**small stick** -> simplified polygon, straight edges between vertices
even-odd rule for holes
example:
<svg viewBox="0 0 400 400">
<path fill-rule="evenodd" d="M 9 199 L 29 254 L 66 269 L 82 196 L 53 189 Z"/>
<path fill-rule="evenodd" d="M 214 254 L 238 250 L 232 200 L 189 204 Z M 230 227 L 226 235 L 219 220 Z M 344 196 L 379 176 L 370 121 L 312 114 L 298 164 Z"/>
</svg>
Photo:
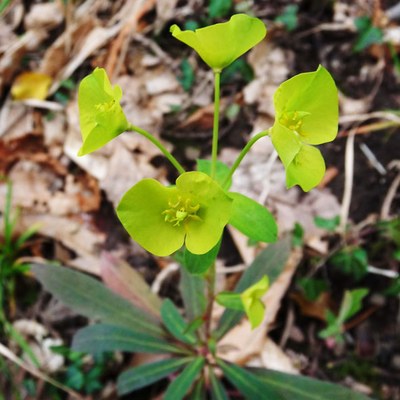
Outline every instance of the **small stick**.
<svg viewBox="0 0 400 400">
<path fill-rule="evenodd" d="M 351 201 L 353 184 L 354 172 L 354 145 L 355 131 L 353 128 L 349 133 L 349 135 L 346 143 L 345 158 L 345 184 L 340 213 L 340 223 L 339 230 L 343 233 L 345 233 L 346 227 L 348 220 L 349 212 Z"/>
</svg>

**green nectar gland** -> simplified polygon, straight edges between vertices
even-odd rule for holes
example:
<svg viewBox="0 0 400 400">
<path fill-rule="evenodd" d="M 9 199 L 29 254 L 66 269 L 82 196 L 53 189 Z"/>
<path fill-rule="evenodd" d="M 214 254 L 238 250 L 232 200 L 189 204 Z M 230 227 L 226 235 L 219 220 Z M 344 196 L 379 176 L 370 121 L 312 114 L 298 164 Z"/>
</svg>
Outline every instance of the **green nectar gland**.
<svg viewBox="0 0 400 400">
<path fill-rule="evenodd" d="M 162 213 L 165 217 L 164 218 L 165 221 L 173 224 L 173 226 L 178 226 L 186 221 L 191 219 L 194 220 L 201 221 L 201 218 L 196 214 L 200 208 L 200 204 L 193 204 L 192 199 L 188 198 L 182 198 L 180 195 L 177 200 L 168 202 L 169 208 L 163 211 Z"/>
</svg>

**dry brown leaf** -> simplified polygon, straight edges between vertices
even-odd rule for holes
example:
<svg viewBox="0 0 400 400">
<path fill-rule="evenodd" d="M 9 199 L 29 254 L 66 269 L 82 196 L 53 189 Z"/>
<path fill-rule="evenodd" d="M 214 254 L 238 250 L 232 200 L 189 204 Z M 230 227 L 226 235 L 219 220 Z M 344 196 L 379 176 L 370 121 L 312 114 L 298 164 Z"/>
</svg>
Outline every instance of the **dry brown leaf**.
<svg viewBox="0 0 400 400">
<path fill-rule="evenodd" d="M 63 21 L 64 17 L 60 2 L 46 2 L 48 3 L 33 4 L 29 12 L 24 19 L 24 25 L 26 30 L 37 29 L 45 29 L 50 30 L 58 26 Z"/>
<path fill-rule="evenodd" d="M 14 42 L 8 44 L 8 47 L 0 59 L 0 95 L 4 94 L 3 93 L 4 86 L 9 84 L 12 80 L 17 68 L 20 64 L 23 57 L 28 51 L 35 51 L 48 35 L 45 30 L 32 30 L 27 32 L 22 36 L 17 38 Z"/>
<path fill-rule="evenodd" d="M 326 311 L 332 309 L 332 303 L 330 295 L 328 292 L 324 292 L 319 296 L 317 300 L 313 302 L 307 299 L 299 292 L 295 292 L 290 294 L 290 298 L 294 300 L 300 307 L 302 314 L 309 317 L 316 318 L 322 321 L 326 321 Z"/>
<path fill-rule="evenodd" d="M 95 229 L 89 222 L 85 223 L 82 219 L 69 217 L 57 216 L 49 214 L 28 214 L 24 213 L 20 218 L 18 226 L 21 232 L 34 225 L 38 225 L 38 233 L 58 241 L 77 254 L 77 258 L 92 260 L 94 256 L 96 259 L 95 263 L 91 262 L 83 266 L 86 271 L 100 275 L 100 267 L 98 264 L 98 252 L 104 243 L 105 239 L 105 234 L 95 230 Z M 73 264 L 72 260 L 69 264 Z"/>
</svg>

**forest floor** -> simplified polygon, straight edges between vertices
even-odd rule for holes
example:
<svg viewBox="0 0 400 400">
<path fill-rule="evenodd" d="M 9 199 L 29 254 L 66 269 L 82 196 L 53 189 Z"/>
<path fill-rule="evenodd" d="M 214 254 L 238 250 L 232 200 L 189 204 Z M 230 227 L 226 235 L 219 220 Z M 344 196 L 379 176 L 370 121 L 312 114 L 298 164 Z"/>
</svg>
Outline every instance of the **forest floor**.
<svg viewBox="0 0 400 400">
<path fill-rule="evenodd" d="M 320 147 L 328 169 L 320 186 L 306 194 L 297 187 L 286 190 L 284 170 L 267 137 L 250 152 L 234 176 L 233 189 L 264 203 L 277 219 L 280 237 L 292 233 L 297 246 L 296 259 L 291 274 L 282 279 L 276 314 L 263 346 L 253 351 L 252 364 L 344 384 L 375 399 L 400 400 L 400 65 L 400 12 L 394 0 L 203 1 L 153 0 L 18 1 L 7 2 L 0 21 L 0 176 L 0 208 L 4 225 L 9 217 L 18 215 L 13 231 L 0 234 L 4 259 L 8 233 L 14 242 L 33 226 L 34 234 L 22 245 L 14 249 L 9 262 L 15 266 L 48 260 L 101 277 L 100 254 L 105 251 L 135 268 L 161 297 L 168 297 L 181 305 L 177 285 L 179 274 L 174 260 L 153 257 L 130 240 L 113 211 L 123 193 L 141 179 L 151 177 L 166 183 L 175 181 L 177 174 L 154 146 L 135 133 L 123 134 L 100 150 L 84 157 L 76 156 L 82 142 L 78 119 L 77 92 L 80 80 L 96 67 L 105 67 L 113 84 L 119 84 L 123 90 L 122 105 L 128 119 L 158 137 L 187 169 L 195 168 L 196 159 L 208 157 L 211 151 L 213 99 L 212 74 L 190 48 L 175 40 L 168 31 L 171 25 L 199 27 L 227 20 L 233 13 L 244 12 L 262 19 L 269 30 L 265 40 L 223 72 L 221 84 L 221 159 L 230 166 L 251 135 L 272 126 L 274 119 L 273 94 L 282 82 L 296 74 L 316 70 L 320 63 L 331 73 L 339 90 L 340 120 L 338 138 Z M 52 298 L 26 269 L 1 278 L 6 319 L 39 356 L 41 367 L 19 368 L 15 361 L 23 356 L 18 341 L 5 334 L 1 326 L 0 379 L 0 399 L 61 399 L 69 396 L 46 382 L 41 373 L 52 377 L 79 393 L 82 399 L 116 399 L 115 376 L 133 361 L 124 356 L 89 359 L 67 351 L 74 332 L 89 322 Z M 243 266 L 251 264 L 262 248 L 249 245 L 244 237 L 231 229 L 225 231 L 221 254 L 219 288 L 231 287 L 238 277 Z M 358 313 L 343 323 L 340 339 L 322 339 L 318 333 L 328 326 L 327 309 L 337 314 L 347 290 L 368 289 Z M 51 80 L 45 99 L 17 99 L 21 90 L 38 94 L 46 84 L 32 76 L 21 80 L 24 72 L 40 72 Z M 143 389 L 134 399 L 161 398 Z M 61 345 L 56 355 L 48 346 Z"/>
</svg>

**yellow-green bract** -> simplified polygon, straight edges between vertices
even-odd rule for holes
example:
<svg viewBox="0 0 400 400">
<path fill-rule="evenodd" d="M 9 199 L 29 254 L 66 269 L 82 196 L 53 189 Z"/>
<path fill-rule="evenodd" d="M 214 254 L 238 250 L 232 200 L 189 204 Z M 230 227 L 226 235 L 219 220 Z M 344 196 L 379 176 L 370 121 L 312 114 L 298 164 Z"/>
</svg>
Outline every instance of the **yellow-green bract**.
<svg viewBox="0 0 400 400">
<path fill-rule="evenodd" d="M 269 281 L 268 276 L 264 275 L 262 279 L 247 289 L 240 295 L 244 309 L 250 322 L 253 329 L 259 325 L 262 321 L 264 317 L 264 312 L 265 306 L 261 299 L 264 294 L 265 294 L 269 287 Z"/>
<path fill-rule="evenodd" d="M 286 170 L 286 183 L 288 188 L 298 184 L 304 191 L 308 191 L 319 184 L 325 174 L 325 162 L 319 150 L 313 146 L 331 141 L 336 137 L 338 128 L 338 95 L 336 86 L 332 77 L 324 67 L 320 66 L 316 71 L 297 75 L 280 85 L 274 96 L 274 104 L 276 113 L 275 122 L 271 131 L 271 138 L 274 146 Z"/>
<path fill-rule="evenodd" d="M 101 68 L 96 68 L 92 73 L 87 76 L 81 81 L 78 94 L 79 116 L 80 127 L 82 134 L 83 144 L 79 151 L 78 155 L 82 156 L 98 149 L 103 146 L 111 140 L 128 129 L 129 124 L 119 103 L 122 96 L 122 89 L 117 85 L 112 87 L 105 70 Z"/>
<path fill-rule="evenodd" d="M 194 49 L 205 62 L 215 71 L 220 71 L 257 44 L 266 36 L 266 28 L 263 22 L 257 18 L 250 17 L 244 14 L 237 14 L 232 16 L 228 22 L 211 25 L 194 31 L 188 30 L 183 31 L 176 25 L 171 26 L 170 30 L 173 36 Z"/>
<path fill-rule="evenodd" d="M 181 174 L 176 181 L 176 187 L 165 187 L 153 179 L 144 179 L 132 187 L 123 197 L 117 208 L 117 214 L 121 222 L 132 238 L 148 251 L 158 256 L 167 256 L 178 250 L 184 244 L 192 254 L 205 254 L 217 244 L 221 237 L 223 229 L 228 222 L 231 215 L 231 205 L 232 201 L 219 185 L 207 175 L 201 172 L 193 171 Z"/>
</svg>

